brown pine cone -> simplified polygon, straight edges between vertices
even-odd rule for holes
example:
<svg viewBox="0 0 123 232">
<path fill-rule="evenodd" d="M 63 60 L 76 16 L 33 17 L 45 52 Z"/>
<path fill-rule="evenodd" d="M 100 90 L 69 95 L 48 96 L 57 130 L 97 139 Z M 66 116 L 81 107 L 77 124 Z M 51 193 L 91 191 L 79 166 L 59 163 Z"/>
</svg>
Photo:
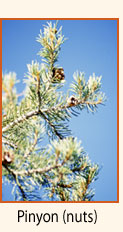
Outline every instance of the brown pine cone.
<svg viewBox="0 0 123 232">
<path fill-rule="evenodd" d="M 62 68 L 53 68 L 53 72 L 52 70 L 53 76 L 53 81 L 64 80 L 65 76 L 64 73 L 64 69 Z"/>
<path fill-rule="evenodd" d="M 72 97 L 71 95 L 67 101 L 68 106 L 73 106 L 77 105 L 78 101 L 75 97 L 73 94 Z"/>
<path fill-rule="evenodd" d="M 12 163 L 14 159 L 14 154 L 13 154 L 8 151 L 5 151 L 3 152 L 2 163 L 7 165 Z"/>
</svg>

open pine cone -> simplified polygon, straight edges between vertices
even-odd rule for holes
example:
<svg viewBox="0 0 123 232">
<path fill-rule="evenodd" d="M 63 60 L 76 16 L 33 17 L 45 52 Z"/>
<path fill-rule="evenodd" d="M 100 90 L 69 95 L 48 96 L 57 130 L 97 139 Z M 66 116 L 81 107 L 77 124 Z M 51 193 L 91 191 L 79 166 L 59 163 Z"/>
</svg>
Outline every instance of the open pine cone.
<svg viewBox="0 0 123 232">
<path fill-rule="evenodd" d="M 57 81 L 64 80 L 65 76 L 64 73 L 64 69 L 62 68 L 53 68 L 53 81 Z"/>
<path fill-rule="evenodd" d="M 67 101 L 68 106 L 72 107 L 73 106 L 77 105 L 78 101 L 74 95 L 72 95 L 72 97 L 71 95 Z"/>
<path fill-rule="evenodd" d="M 12 163 L 14 159 L 14 155 L 8 151 L 4 151 L 3 154 L 2 159 L 2 163 L 7 165 Z"/>
</svg>

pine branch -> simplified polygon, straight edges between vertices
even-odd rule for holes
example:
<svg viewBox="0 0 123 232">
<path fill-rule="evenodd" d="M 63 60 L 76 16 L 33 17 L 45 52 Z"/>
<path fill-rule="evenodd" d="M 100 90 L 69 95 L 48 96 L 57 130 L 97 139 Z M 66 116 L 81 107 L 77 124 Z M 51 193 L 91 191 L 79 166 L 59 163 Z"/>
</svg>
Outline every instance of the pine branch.
<svg viewBox="0 0 123 232">
<path fill-rule="evenodd" d="M 60 187 L 65 188 L 72 188 L 73 187 L 73 183 L 67 184 L 61 183 L 56 184 Z"/>
<path fill-rule="evenodd" d="M 3 138 L 2 139 L 2 143 L 8 145 L 13 148 L 16 149 L 17 149 L 17 145 L 16 145 L 13 143 Z"/>
<path fill-rule="evenodd" d="M 37 88 L 37 92 L 39 105 L 39 111 L 41 106 L 41 101 L 40 88 L 40 77 L 38 73 L 37 78 L 37 83 L 38 81 Z"/>
<path fill-rule="evenodd" d="M 48 172 L 52 170 L 63 166 L 66 161 L 67 160 L 63 160 L 62 163 L 56 164 L 48 167 L 35 169 L 31 169 L 27 171 L 26 170 L 18 171 L 13 171 L 12 169 L 12 171 L 16 177 L 16 175 L 19 176 L 23 175 L 22 176 L 24 175 L 25 176 L 29 176 L 33 174 L 42 174 Z"/>
<path fill-rule="evenodd" d="M 24 158 L 28 157 L 34 149 L 37 143 L 38 139 L 38 133 L 39 132 L 35 131 L 34 141 L 31 147 L 30 146 L 30 150 L 24 154 Z"/>
<path fill-rule="evenodd" d="M 50 126 L 53 130 L 57 137 L 61 139 L 64 137 L 60 135 L 60 132 L 59 134 L 55 127 L 50 121 L 51 120 L 47 120 L 49 119 L 44 115 L 46 114 L 42 113 L 42 111 L 40 109 L 41 105 L 41 101 L 40 88 L 40 78 L 38 75 L 37 79 L 38 83 L 37 90 L 39 105 L 39 110 L 38 114 L 41 115 Z"/>
<path fill-rule="evenodd" d="M 54 106 L 49 109 L 42 109 L 42 113 L 46 112 L 44 113 L 50 113 L 52 111 L 56 112 L 59 111 L 66 110 L 64 109 L 74 108 L 74 107 L 82 104 L 83 105 L 93 105 L 91 106 L 96 105 L 98 105 L 102 103 L 102 100 L 92 101 L 85 101 L 83 98 L 82 100 L 78 100 L 74 105 L 70 105 L 66 104 L 61 106 L 58 106 L 54 107 Z"/>
<path fill-rule="evenodd" d="M 56 135 L 60 138 L 61 138 L 61 137 L 57 131 L 56 130 L 53 124 L 51 124 L 49 120 L 47 118 L 43 113 L 50 113 L 52 111 L 58 111 L 63 110 L 65 109 L 74 107 L 81 104 L 90 105 L 97 105 L 102 103 L 102 101 L 100 100 L 94 101 L 90 102 L 92 101 L 79 100 L 74 106 L 66 105 L 68 104 L 58 107 L 60 106 L 56 107 L 52 107 L 51 109 L 46 109 L 38 110 L 40 109 L 33 111 L 29 112 L 25 115 L 20 116 L 19 118 L 14 121 L 10 123 L 5 127 L 2 129 L 2 133 L 6 132 L 8 130 L 18 124 L 34 116 L 39 115 L 39 114 L 43 116 L 43 117 L 53 129 Z"/>
<path fill-rule="evenodd" d="M 26 200 L 26 196 L 22 186 L 19 182 L 18 177 L 17 179 L 17 174 L 4 163 L 2 163 L 2 165 L 13 177 L 16 182 L 19 189 L 21 193 L 23 200 Z"/>
<path fill-rule="evenodd" d="M 77 139 L 70 137 L 70 133 L 67 122 L 68 122 L 72 115 L 78 116 L 78 112 L 86 108 L 93 112 L 99 104 L 103 103 L 105 99 L 103 93 L 100 92 L 101 84 L 101 77 L 91 76 L 87 82 L 84 77 L 84 73 L 78 72 L 73 75 L 75 81 L 71 86 L 72 96 L 68 97 L 57 91 L 63 86 L 65 77 L 63 69 L 54 65 L 58 58 L 59 52 L 64 41 L 64 37 L 62 34 L 62 27 L 58 31 L 56 27 L 57 23 L 53 25 L 51 21 L 44 29 L 44 33 L 40 32 L 38 40 L 42 47 L 39 53 L 46 65 L 43 65 L 33 61 L 31 65 L 28 65 L 28 80 L 25 81 L 27 85 L 26 94 L 19 105 L 18 96 L 13 87 L 16 82 L 16 75 L 11 73 L 4 76 L 3 85 L 4 96 L 3 101 L 3 113 L 7 116 L 3 121 L 3 127 L 2 131 L 3 135 L 3 143 L 15 149 L 17 148 L 13 165 L 6 162 L 2 162 L 3 167 L 7 170 L 2 170 L 6 177 L 9 172 L 9 179 L 14 179 L 24 200 L 27 200 L 28 196 L 32 199 L 30 194 L 34 191 L 36 191 L 35 186 L 43 186 L 48 187 L 51 192 L 51 198 L 55 193 L 54 197 L 64 201 L 73 200 L 90 200 L 93 195 L 88 189 L 91 182 L 96 179 L 98 167 L 91 164 L 87 156 L 84 157 L 85 153 L 84 150 L 77 141 Z M 52 140 L 50 140 L 50 144 L 47 149 L 35 149 L 38 140 L 38 133 L 41 133 L 41 126 L 44 127 L 44 121 L 46 124 L 46 131 L 48 136 L 52 136 Z M 54 140 L 53 138 L 54 134 L 58 139 Z M 15 140 L 18 144 L 18 148 L 14 142 Z M 12 108 L 10 102 L 14 104 Z M 19 195 L 19 191 L 17 191 L 18 197 Z"/>
<path fill-rule="evenodd" d="M 49 119 L 45 116 L 44 112 L 43 114 L 41 110 L 40 109 L 39 113 L 45 120 L 50 126 L 53 130 L 55 134 L 58 138 L 63 139 L 63 136 L 59 133 L 58 132 L 55 127 L 50 121 L 51 120 L 47 120 Z"/>
<path fill-rule="evenodd" d="M 5 127 L 2 129 L 2 133 L 6 132 L 7 131 L 16 125 L 19 125 L 17 124 L 21 123 L 26 120 L 34 116 L 38 115 L 39 111 L 40 110 L 37 110 L 29 112 L 25 115 L 20 116 L 19 118 L 14 121 L 10 123 Z"/>
</svg>

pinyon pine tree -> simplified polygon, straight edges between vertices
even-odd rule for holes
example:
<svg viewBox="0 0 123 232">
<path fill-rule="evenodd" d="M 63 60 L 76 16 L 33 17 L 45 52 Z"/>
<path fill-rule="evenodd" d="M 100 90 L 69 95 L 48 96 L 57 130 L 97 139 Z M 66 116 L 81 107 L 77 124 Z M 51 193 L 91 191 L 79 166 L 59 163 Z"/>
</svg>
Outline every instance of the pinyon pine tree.
<svg viewBox="0 0 123 232">
<path fill-rule="evenodd" d="M 24 80 L 26 87 L 23 96 L 20 101 L 19 95 L 16 90 L 15 85 L 18 82 L 14 73 L 3 74 L 2 81 L 2 142 L 2 167 L 3 181 L 7 181 L 13 184 L 13 192 L 16 201 L 40 201 L 44 200 L 51 201 L 89 201 L 93 199 L 94 192 L 89 185 L 96 180 L 99 170 L 99 165 L 91 163 L 79 140 L 73 137 L 68 125 L 72 116 L 76 116 L 85 108 L 89 111 L 94 112 L 99 105 L 104 103 L 105 99 L 105 95 L 100 91 L 101 87 L 101 77 L 96 77 L 94 73 L 86 82 L 83 72 L 75 72 L 73 76 L 74 79 L 67 93 L 66 94 L 61 91 L 66 79 L 63 68 L 56 65 L 61 47 L 65 40 L 62 34 L 62 28 L 57 29 L 57 23 L 48 22 L 44 28 L 44 32 L 40 31 L 37 41 L 41 44 L 41 49 L 38 54 L 42 57 L 42 64 L 32 61 L 32 64 L 27 65 L 28 70 Z M 44 146 L 44 139 L 50 144 Z"/>
</svg>

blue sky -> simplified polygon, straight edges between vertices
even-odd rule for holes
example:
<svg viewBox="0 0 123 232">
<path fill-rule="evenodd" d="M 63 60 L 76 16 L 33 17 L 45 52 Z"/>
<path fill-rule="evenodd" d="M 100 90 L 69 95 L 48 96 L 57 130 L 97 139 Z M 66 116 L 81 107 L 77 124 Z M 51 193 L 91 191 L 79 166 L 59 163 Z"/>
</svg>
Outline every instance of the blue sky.
<svg viewBox="0 0 123 232">
<path fill-rule="evenodd" d="M 78 137 L 78 139 L 82 141 L 82 145 L 93 163 L 98 163 L 102 168 L 99 175 L 99 179 L 93 184 L 95 191 L 95 196 L 92 200 L 101 201 L 117 201 L 117 20 L 59 20 L 58 26 L 63 26 L 63 34 L 68 38 L 62 46 L 60 55 L 58 65 L 63 67 L 65 72 L 66 82 L 64 90 L 67 90 L 73 79 L 73 73 L 78 70 L 85 73 L 86 80 L 94 73 L 98 76 L 102 75 L 102 91 L 106 93 L 107 99 L 105 106 L 100 106 L 95 114 L 89 113 L 85 110 L 82 111 L 79 117 L 73 117 L 70 123 L 70 127 L 74 136 Z M 47 20 L 3 20 L 2 29 L 2 66 L 3 72 L 13 71 L 17 73 L 17 78 L 21 81 L 18 87 L 18 91 L 21 93 L 24 87 L 23 82 L 24 75 L 27 71 L 27 64 L 31 63 L 33 59 L 41 62 L 41 58 L 37 54 L 40 48 L 40 44 L 36 42 L 36 38 Z M 14 198 L 11 194 L 11 187 L 7 185 L 3 185 L 3 200 L 11 200 Z"/>
</svg>

